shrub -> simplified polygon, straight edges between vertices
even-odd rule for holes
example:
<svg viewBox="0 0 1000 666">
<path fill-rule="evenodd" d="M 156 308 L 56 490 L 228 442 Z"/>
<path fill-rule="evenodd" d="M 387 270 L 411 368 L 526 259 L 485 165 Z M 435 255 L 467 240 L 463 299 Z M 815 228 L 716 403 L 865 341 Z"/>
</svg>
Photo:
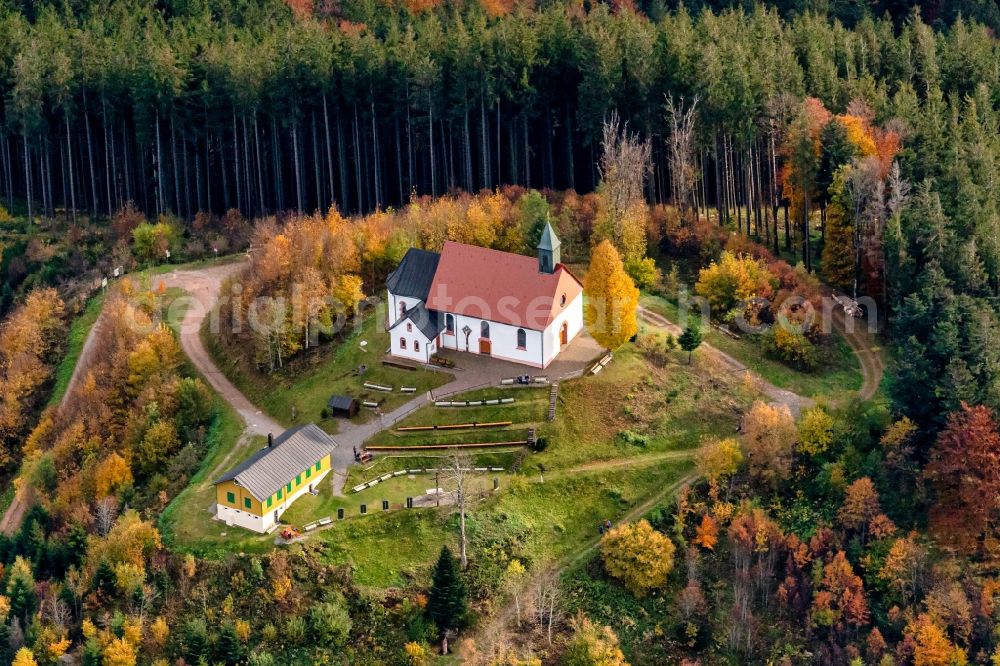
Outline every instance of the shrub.
<svg viewBox="0 0 1000 666">
<path fill-rule="evenodd" d="M 648 521 L 644 520 L 637 523 L 627 523 L 614 528 L 605 533 L 600 545 L 603 562 L 607 573 L 622 582 L 625 587 L 637 597 L 641 597 L 650 591 L 662 587 L 665 583 L 670 572 L 673 568 L 675 547 L 667 536 L 653 529 Z"/>
<path fill-rule="evenodd" d="M 312 637 L 319 643 L 341 647 L 345 645 L 352 626 L 351 618 L 345 609 L 339 605 L 327 602 L 314 605 L 309 612 L 309 626 Z"/>
<path fill-rule="evenodd" d="M 770 328 L 764 337 L 765 350 L 769 355 L 798 369 L 809 371 L 815 370 L 819 364 L 819 356 L 813 343 L 804 335 L 782 321 Z"/>
<path fill-rule="evenodd" d="M 166 259 L 166 251 L 176 252 L 180 237 L 178 230 L 168 221 L 161 220 L 155 224 L 144 222 L 135 227 L 132 231 L 132 235 L 134 251 L 140 261 L 154 262 Z"/>
<path fill-rule="evenodd" d="M 641 289 L 648 289 L 657 284 L 660 280 L 660 272 L 652 258 L 646 257 L 645 258 L 629 260 L 625 262 L 625 270 L 632 279 L 637 287 Z"/>
<path fill-rule="evenodd" d="M 650 442 L 650 438 L 646 435 L 629 430 L 624 430 L 618 433 L 618 437 L 623 443 L 634 446 L 640 447 L 644 447 L 648 446 Z"/>
</svg>

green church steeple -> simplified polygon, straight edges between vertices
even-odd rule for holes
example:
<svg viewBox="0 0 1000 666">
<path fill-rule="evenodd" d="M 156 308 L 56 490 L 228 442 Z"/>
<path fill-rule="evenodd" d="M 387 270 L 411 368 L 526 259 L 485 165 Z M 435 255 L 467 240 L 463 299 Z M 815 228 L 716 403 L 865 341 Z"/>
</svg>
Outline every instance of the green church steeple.
<svg viewBox="0 0 1000 666">
<path fill-rule="evenodd" d="M 561 255 L 560 250 L 561 244 L 552 227 L 550 222 L 547 221 L 538 245 L 539 271 L 545 273 L 553 273 L 557 264 L 561 263 Z"/>
</svg>

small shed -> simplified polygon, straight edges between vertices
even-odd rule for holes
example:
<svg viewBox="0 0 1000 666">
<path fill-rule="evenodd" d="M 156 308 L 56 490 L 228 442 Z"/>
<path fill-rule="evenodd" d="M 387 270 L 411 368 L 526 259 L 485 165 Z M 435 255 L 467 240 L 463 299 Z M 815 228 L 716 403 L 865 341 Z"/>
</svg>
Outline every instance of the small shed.
<svg viewBox="0 0 1000 666">
<path fill-rule="evenodd" d="M 328 408 L 330 416 L 353 417 L 358 412 L 359 406 L 358 400 L 349 396 L 339 395 L 332 395 L 328 402 Z"/>
</svg>

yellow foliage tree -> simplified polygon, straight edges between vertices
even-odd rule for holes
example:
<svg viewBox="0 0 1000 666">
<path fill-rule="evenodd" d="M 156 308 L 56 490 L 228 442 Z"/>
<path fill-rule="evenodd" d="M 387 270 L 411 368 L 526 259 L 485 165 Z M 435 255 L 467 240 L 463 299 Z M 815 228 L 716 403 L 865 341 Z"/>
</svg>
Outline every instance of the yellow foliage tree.
<svg viewBox="0 0 1000 666">
<path fill-rule="evenodd" d="M 847 140 L 852 145 L 859 155 L 864 157 L 877 155 L 877 148 L 874 140 L 871 135 L 870 130 L 865 119 L 854 115 L 845 114 L 836 116 L 847 130 Z"/>
<path fill-rule="evenodd" d="M 625 523 L 606 532 L 600 542 L 602 557 L 605 568 L 610 575 L 618 580 L 637 597 L 641 597 L 650 591 L 663 585 L 673 567 L 675 547 L 667 536 L 655 530 L 648 521 L 643 520 L 636 523 Z"/>
<path fill-rule="evenodd" d="M 815 407 L 806 411 L 800 420 L 798 429 L 799 435 L 798 450 L 812 456 L 818 455 L 826 451 L 833 441 L 833 419 L 821 407 Z"/>
<path fill-rule="evenodd" d="M 362 290 L 363 282 L 359 276 L 352 274 L 344 274 L 337 277 L 333 284 L 332 295 L 336 302 L 342 307 L 344 312 L 351 313 L 354 309 L 365 297 Z"/>
<path fill-rule="evenodd" d="M 594 625 L 587 617 L 579 616 L 573 622 L 575 630 L 574 635 L 567 644 L 567 649 L 562 663 L 566 666 L 629 666 L 620 648 L 617 636 L 610 627 Z"/>
<path fill-rule="evenodd" d="M 135 648 L 129 642 L 122 638 L 115 638 L 105 647 L 103 655 L 103 666 L 135 666 L 137 659 Z"/>
<path fill-rule="evenodd" d="M 155 375 L 165 376 L 173 375 L 177 370 L 180 359 L 180 348 L 171 330 L 165 325 L 160 325 L 148 335 L 136 344 L 136 348 L 128 355 L 128 382 L 132 391 L 137 394 L 147 383 Z"/>
<path fill-rule="evenodd" d="M 114 452 L 97 465 L 94 475 L 95 498 L 104 498 L 123 488 L 130 486 L 133 482 L 133 476 L 128 462 L 117 453 Z"/>
<path fill-rule="evenodd" d="M 116 586 L 123 595 L 130 595 L 145 582 L 145 572 L 144 568 L 135 564 L 127 562 L 118 563 L 114 568 L 115 580 Z"/>
<path fill-rule="evenodd" d="M 584 280 L 584 288 L 587 298 L 584 315 L 588 329 L 597 342 L 609 349 L 617 349 L 637 333 L 636 309 L 638 304 L 639 291 L 625 271 L 619 253 L 610 242 L 605 239 L 594 249 L 589 269 Z"/>
<path fill-rule="evenodd" d="M 239 641 L 245 644 L 249 641 L 251 633 L 251 627 L 250 623 L 242 619 L 237 619 L 234 624 L 234 631 Z"/>
<path fill-rule="evenodd" d="M 15 655 L 12 666 L 39 666 L 31 650 L 22 647 Z"/>
<path fill-rule="evenodd" d="M 776 485 L 790 476 L 792 455 L 798 436 L 796 425 L 787 405 L 773 405 L 757 400 L 744 418 L 743 429 L 746 440 L 747 457 L 751 474 L 772 485 Z"/>
<path fill-rule="evenodd" d="M 158 616 L 152 623 L 150 627 L 150 636 L 154 644 L 159 647 L 163 647 L 169 638 L 170 632 L 169 626 L 166 620 L 162 616 Z"/>
<path fill-rule="evenodd" d="M 719 482 L 735 473 L 744 459 L 738 442 L 732 438 L 725 439 L 712 439 L 705 442 L 696 453 L 695 464 L 700 475 L 708 481 L 713 498 L 717 496 Z"/>
<path fill-rule="evenodd" d="M 428 659 L 427 649 L 419 643 L 415 642 L 409 642 L 404 646 L 404 650 L 408 666 L 426 666 Z"/>
<path fill-rule="evenodd" d="M 968 663 L 967 652 L 952 643 L 943 629 L 935 623 L 929 615 L 921 614 L 911 623 L 907 627 L 904 633 L 913 637 L 915 644 L 913 652 L 913 666 L 963 666 Z"/>
<path fill-rule="evenodd" d="M 764 261 L 755 259 L 748 255 L 738 255 L 725 250 L 718 261 L 701 270 L 695 288 L 695 293 L 706 299 L 717 317 L 736 307 L 741 301 L 758 297 L 767 298 L 772 296 L 775 284 L 775 280 Z"/>
<path fill-rule="evenodd" d="M 88 537 L 87 560 L 87 571 L 93 574 L 103 559 L 112 567 L 120 563 L 130 563 L 143 568 L 148 557 L 162 547 L 159 533 L 151 522 L 143 521 L 135 510 L 129 510 L 121 515 L 105 539 L 94 536 Z"/>
</svg>

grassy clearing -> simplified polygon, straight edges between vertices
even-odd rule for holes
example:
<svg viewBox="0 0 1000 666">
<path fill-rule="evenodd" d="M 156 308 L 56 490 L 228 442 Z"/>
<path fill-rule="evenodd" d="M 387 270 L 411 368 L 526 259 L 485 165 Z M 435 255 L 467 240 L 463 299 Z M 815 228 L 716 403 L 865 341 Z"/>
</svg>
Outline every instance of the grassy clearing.
<svg viewBox="0 0 1000 666">
<path fill-rule="evenodd" d="M 687 365 L 682 352 L 677 352 L 669 363 L 661 368 L 651 363 L 630 344 L 617 351 L 613 360 L 600 375 L 586 377 L 561 384 L 556 420 L 541 429 L 540 436 L 546 437 L 549 443 L 545 451 L 528 459 L 525 469 L 556 469 L 592 461 L 625 458 L 642 454 L 695 448 L 704 436 L 728 436 L 736 431 L 741 416 L 757 395 L 753 388 L 743 385 L 740 378 L 720 373 L 698 360 L 692 365 Z M 626 430 L 646 437 L 645 447 L 626 443 L 621 436 Z"/>
<path fill-rule="evenodd" d="M 797 370 L 781 362 L 768 357 L 760 341 L 748 336 L 735 340 L 703 324 L 704 341 L 735 358 L 775 386 L 786 389 L 807 397 L 829 396 L 858 390 L 862 383 L 861 371 L 856 357 L 847 342 L 838 333 L 832 336 L 827 365 L 811 373 Z M 676 323 L 681 320 L 677 304 L 662 297 L 647 295 L 640 300 L 642 305 Z M 694 324 L 701 323 L 700 313 L 693 309 L 689 314 L 689 321 Z"/>
<path fill-rule="evenodd" d="M 47 406 L 57 405 L 62 399 L 65 394 L 89 332 L 98 319 L 104 303 L 104 293 L 100 292 L 88 301 L 81 315 L 74 320 L 69 331 L 66 353 L 56 369 L 54 387 Z"/>
<path fill-rule="evenodd" d="M 251 401 L 283 425 L 291 426 L 314 421 L 329 432 L 336 433 L 338 418 L 322 419 L 322 412 L 332 394 L 341 394 L 382 402 L 381 411 L 388 412 L 411 400 L 414 394 L 403 394 L 398 390 L 404 386 L 416 388 L 417 395 L 447 383 L 453 378 L 451 374 L 427 369 L 407 370 L 385 366 L 381 362 L 389 343 L 388 333 L 382 327 L 382 311 L 365 314 L 360 325 L 343 337 L 294 360 L 272 375 L 259 374 L 221 345 L 203 327 L 202 338 L 218 364 L 228 377 Z M 363 388 L 365 382 L 394 386 L 394 393 L 384 393 Z M 364 422 L 376 416 L 372 410 L 361 409 L 353 421 Z M 363 364 L 368 368 L 363 376 L 357 375 L 357 368 Z"/>
<path fill-rule="evenodd" d="M 314 538 L 328 546 L 326 556 L 331 563 L 350 565 L 354 570 L 355 580 L 362 585 L 374 587 L 403 587 L 413 584 L 427 585 L 430 569 L 444 544 L 457 548 L 457 532 L 451 525 L 451 520 L 444 511 L 430 510 L 413 510 L 378 514 L 357 520 L 344 521 L 316 534 Z"/>
<path fill-rule="evenodd" d="M 633 469 L 628 468 L 577 474 L 539 483 L 521 480 L 473 514 L 474 529 L 487 533 L 496 526 L 515 522 L 527 532 L 524 556 L 533 562 L 554 561 L 576 552 L 588 541 L 597 535 L 597 525 L 605 519 L 615 521 L 657 491 L 677 481 L 691 470 L 691 462 L 684 461 L 645 466 Z"/>
<path fill-rule="evenodd" d="M 687 462 L 667 465 L 577 475 L 540 483 L 520 477 L 501 482 L 502 491 L 473 508 L 468 518 L 468 530 L 473 541 L 478 535 L 484 538 L 493 530 L 515 529 L 525 535 L 523 558 L 540 565 L 575 552 L 596 535 L 597 525 L 606 518 L 613 520 L 625 514 L 650 494 L 682 477 L 691 468 Z M 326 543 L 331 561 L 352 566 L 359 584 L 378 587 L 427 585 L 430 571 L 442 545 L 456 546 L 457 522 L 453 508 L 443 508 L 381 513 L 339 523 L 310 537 Z"/>
<path fill-rule="evenodd" d="M 208 556 L 215 554 L 220 555 L 230 552 L 254 552 L 267 550 L 271 543 L 271 538 L 234 527 L 230 528 L 223 523 L 213 519 L 212 509 L 215 502 L 215 490 L 212 482 L 226 470 L 243 460 L 264 444 L 263 437 L 241 437 L 244 427 L 240 416 L 220 399 L 217 403 L 217 415 L 208 436 L 208 449 L 201 467 L 185 490 L 176 497 L 160 516 L 159 526 L 167 545 L 174 549 L 194 552 Z"/>
</svg>

